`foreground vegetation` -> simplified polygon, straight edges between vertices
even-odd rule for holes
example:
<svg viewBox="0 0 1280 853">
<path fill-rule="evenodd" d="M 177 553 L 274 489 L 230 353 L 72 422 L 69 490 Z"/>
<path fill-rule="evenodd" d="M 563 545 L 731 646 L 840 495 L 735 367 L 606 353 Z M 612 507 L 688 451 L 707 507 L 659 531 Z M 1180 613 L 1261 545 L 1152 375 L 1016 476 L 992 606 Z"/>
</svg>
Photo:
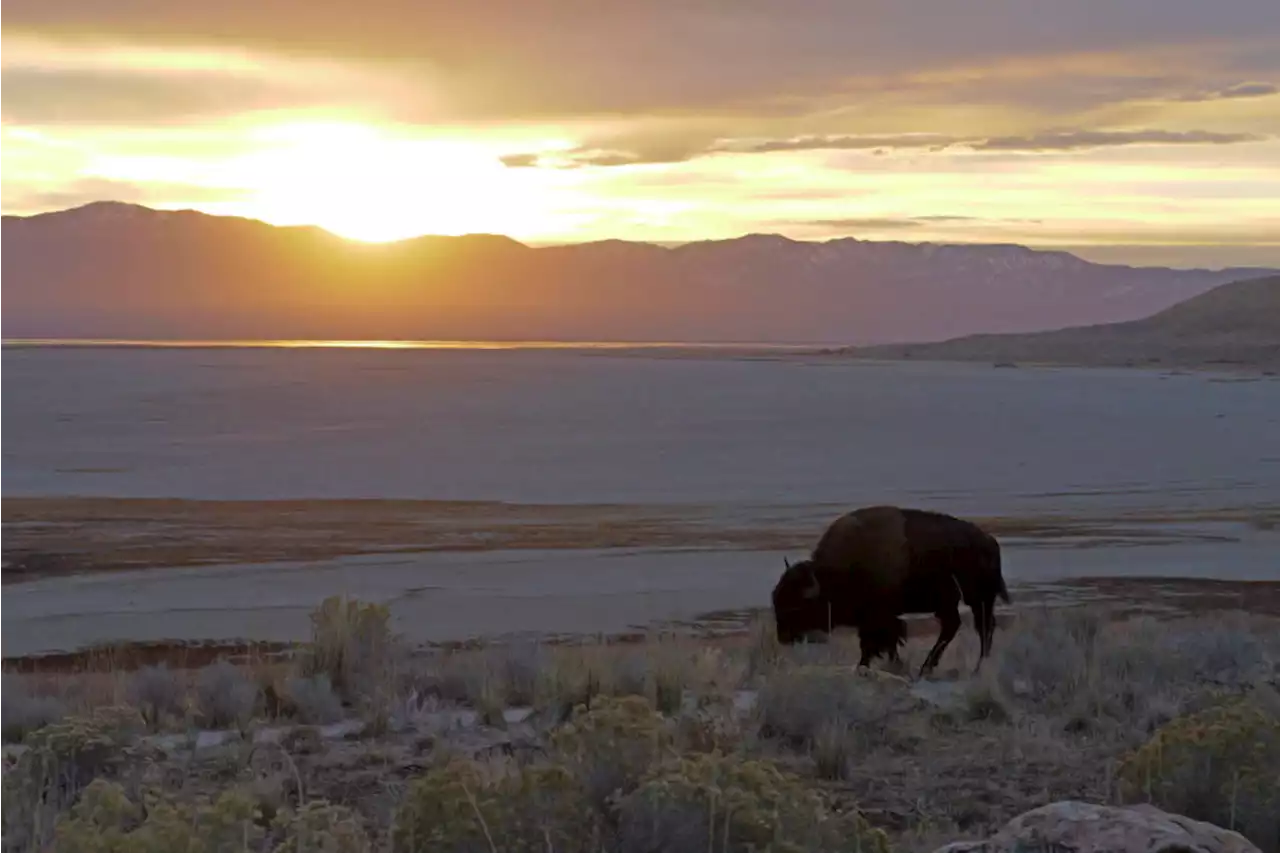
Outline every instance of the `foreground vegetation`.
<svg viewBox="0 0 1280 853">
<path fill-rule="evenodd" d="M 313 614 L 313 640 L 287 663 L 219 663 L 194 672 L 155 666 L 131 672 L 4 676 L 4 850 L 121 853 L 232 851 L 397 851 L 846 851 L 929 850 L 943 842 L 982 835 L 1023 811 L 1062 798 L 1114 803 L 1145 802 L 1242 832 L 1267 853 L 1280 853 L 1280 624 L 1232 613 L 1186 621 L 1112 620 L 1077 609 L 1021 612 L 1014 628 L 997 633 L 995 657 L 970 678 L 977 652 L 968 631 L 951 647 L 936 680 L 914 683 L 894 673 L 856 673 L 857 639 L 839 636 L 826 645 L 780 650 L 763 621 L 748 638 L 712 643 L 659 635 L 642 644 L 511 645 L 451 653 L 411 654 L 393 637 L 384 608 L 331 598 Z M 928 644 L 907 648 L 903 672 L 914 671 Z"/>
</svg>

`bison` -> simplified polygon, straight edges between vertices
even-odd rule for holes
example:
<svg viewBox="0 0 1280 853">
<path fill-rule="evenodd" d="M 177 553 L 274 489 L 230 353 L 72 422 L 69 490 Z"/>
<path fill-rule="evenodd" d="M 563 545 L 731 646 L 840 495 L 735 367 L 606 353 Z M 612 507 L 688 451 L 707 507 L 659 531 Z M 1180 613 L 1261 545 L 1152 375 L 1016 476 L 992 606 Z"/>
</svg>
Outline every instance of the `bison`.
<svg viewBox="0 0 1280 853">
<path fill-rule="evenodd" d="M 808 559 L 795 564 L 788 563 L 771 596 L 779 641 L 790 645 L 814 632 L 826 633 L 841 625 L 857 629 L 861 647 L 860 667 L 882 654 L 894 659 L 907 634 L 901 614 L 934 613 L 941 623 L 941 634 L 920 669 L 920 675 L 934 668 L 961 625 L 958 607 L 962 601 L 972 609 L 974 628 L 980 639 L 980 665 L 990 652 L 995 623 L 995 598 L 1011 601 L 1002 575 L 1000 547 L 996 539 L 973 523 L 940 513 L 892 506 L 873 506 L 851 511 L 831 523 Z"/>
</svg>

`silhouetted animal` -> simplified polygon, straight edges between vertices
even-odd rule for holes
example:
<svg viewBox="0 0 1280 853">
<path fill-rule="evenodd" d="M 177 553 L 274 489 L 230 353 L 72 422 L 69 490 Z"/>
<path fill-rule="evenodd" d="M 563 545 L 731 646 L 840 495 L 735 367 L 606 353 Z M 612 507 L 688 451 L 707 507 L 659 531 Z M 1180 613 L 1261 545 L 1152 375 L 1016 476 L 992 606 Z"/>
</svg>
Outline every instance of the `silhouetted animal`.
<svg viewBox="0 0 1280 853">
<path fill-rule="evenodd" d="M 921 668 L 921 674 L 934 668 L 961 625 L 958 607 L 962 601 L 970 607 L 981 647 L 979 664 L 990 652 L 995 624 L 994 599 L 1010 600 L 1002 574 L 1000 547 L 995 538 L 970 522 L 940 513 L 889 506 L 872 506 L 852 511 L 831 523 L 808 559 L 787 567 L 773 590 L 772 599 L 779 642 L 791 644 L 814 632 L 826 633 L 838 626 L 856 627 L 860 637 L 862 667 L 883 653 L 893 658 L 907 636 L 902 613 L 935 613 L 941 624 L 941 633 Z"/>
</svg>

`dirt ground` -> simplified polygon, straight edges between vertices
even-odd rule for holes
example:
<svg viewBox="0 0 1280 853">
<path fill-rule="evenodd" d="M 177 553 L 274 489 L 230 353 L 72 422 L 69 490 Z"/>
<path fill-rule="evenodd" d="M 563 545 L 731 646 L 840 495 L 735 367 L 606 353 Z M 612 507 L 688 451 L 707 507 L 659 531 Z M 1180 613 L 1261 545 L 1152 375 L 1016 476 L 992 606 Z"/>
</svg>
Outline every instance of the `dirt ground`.
<svg viewBox="0 0 1280 853">
<path fill-rule="evenodd" d="M 79 573 L 238 563 L 313 560 L 364 554 L 488 551 L 516 549 L 709 548 L 799 552 L 810 548 L 825 523 L 844 509 L 826 505 L 737 508 L 731 516 L 718 507 L 699 505 L 553 505 L 458 501 L 390 500 L 207 501 L 130 498 L 6 498 L 4 502 L 3 583 L 14 584 L 38 578 Z M 1213 541 L 1222 534 L 1202 527 L 1207 523 L 1237 523 L 1259 531 L 1280 528 L 1280 506 L 1243 509 L 1209 509 L 1178 513 L 1144 512 L 973 518 L 997 537 L 1088 547 L 1124 543 L 1149 544 Z"/>
</svg>

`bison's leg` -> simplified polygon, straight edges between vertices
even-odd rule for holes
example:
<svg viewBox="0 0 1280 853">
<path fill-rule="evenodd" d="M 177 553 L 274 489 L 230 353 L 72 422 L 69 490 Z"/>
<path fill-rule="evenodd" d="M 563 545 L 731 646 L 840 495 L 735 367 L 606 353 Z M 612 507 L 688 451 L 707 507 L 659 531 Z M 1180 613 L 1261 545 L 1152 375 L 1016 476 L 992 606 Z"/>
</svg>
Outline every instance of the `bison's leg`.
<svg viewBox="0 0 1280 853">
<path fill-rule="evenodd" d="M 866 624 L 858 628 L 860 647 L 860 656 L 859 667 L 868 666 L 873 659 L 883 654 L 891 661 L 898 661 L 898 646 L 905 633 L 905 625 L 899 618 L 886 624 Z"/>
<path fill-rule="evenodd" d="M 988 632 L 988 623 L 993 618 L 992 603 L 986 600 L 978 600 L 972 608 L 974 624 L 974 629 L 978 636 L 980 643 L 980 660 L 987 657 L 989 637 Z"/>
<path fill-rule="evenodd" d="M 941 631 L 937 641 L 929 653 L 921 667 L 918 677 L 922 677 L 927 672 L 932 670 L 938 663 L 942 654 L 953 639 L 962 623 L 957 606 L 953 606 L 944 610 L 939 610 L 936 614 L 941 624 Z"/>
<path fill-rule="evenodd" d="M 993 602 L 988 600 L 980 600 L 975 603 L 972 608 L 974 627 L 980 642 L 980 651 L 979 658 L 974 670 L 975 673 L 980 669 L 983 661 L 989 655 L 991 636 L 991 626 L 994 621 Z"/>
<path fill-rule="evenodd" d="M 983 643 L 983 657 L 989 656 L 992 647 L 994 631 L 996 626 L 996 619 L 994 611 L 995 601 L 994 596 L 988 599 L 986 607 L 986 622 L 984 630 Z"/>
</svg>

